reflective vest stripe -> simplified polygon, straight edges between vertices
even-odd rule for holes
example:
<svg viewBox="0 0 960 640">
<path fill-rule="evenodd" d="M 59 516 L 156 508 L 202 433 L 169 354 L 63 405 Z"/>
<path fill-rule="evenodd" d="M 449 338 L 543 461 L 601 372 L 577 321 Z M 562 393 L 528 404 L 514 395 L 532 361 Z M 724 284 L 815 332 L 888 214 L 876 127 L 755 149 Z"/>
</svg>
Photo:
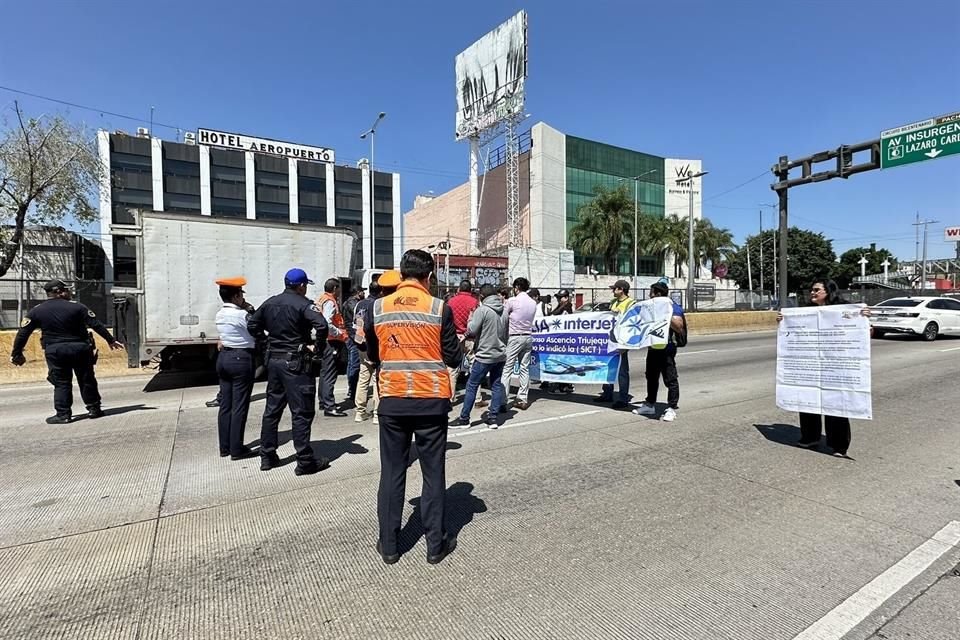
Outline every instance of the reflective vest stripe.
<svg viewBox="0 0 960 640">
<path fill-rule="evenodd" d="M 381 370 L 388 371 L 443 371 L 447 369 L 445 364 L 441 362 L 415 361 L 392 361 L 381 363 Z"/>
<path fill-rule="evenodd" d="M 387 312 L 382 314 L 378 320 L 379 324 L 386 324 L 404 322 L 417 322 L 435 325 L 440 325 L 442 321 L 442 317 L 438 315 L 423 313 L 400 311 L 395 312 Z"/>
</svg>

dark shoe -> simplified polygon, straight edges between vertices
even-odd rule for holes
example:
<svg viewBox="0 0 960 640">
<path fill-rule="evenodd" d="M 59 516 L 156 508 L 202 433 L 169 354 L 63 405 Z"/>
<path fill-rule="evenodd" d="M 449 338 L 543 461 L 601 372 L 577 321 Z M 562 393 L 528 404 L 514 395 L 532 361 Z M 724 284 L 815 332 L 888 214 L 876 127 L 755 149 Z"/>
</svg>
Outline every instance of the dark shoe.
<svg viewBox="0 0 960 640">
<path fill-rule="evenodd" d="M 62 424 L 69 424 L 72 420 L 72 416 L 66 415 L 57 415 L 49 417 L 45 420 L 46 423 L 51 425 Z"/>
<path fill-rule="evenodd" d="M 221 450 L 219 453 L 220 457 L 226 457 L 230 455 L 229 451 L 225 451 Z"/>
<path fill-rule="evenodd" d="M 324 417 L 333 417 L 337 418 L 348 417 L 347 413 L 338 408 L 333 410 L 324 410 Z"/>
<path fill-rule="evenodd" d="M 444 560 L 449 554 L 453 552 L 456 547 L 456 539 L 444 539 L 442 547 L 438 553 L 432 554 L 428 553 L 427 558 L 427 562 L 430 564 L 437 564 Z"/>
<path fill-rule="evenodd" d="M 236 461 L 253 458 L 259 455 L 259 453 L 245 446 L 244 449 L 235 454 L 230 454 L 231 461 Z"/>
<path fill-rule="evenodd" d="M 624 409 L 628 408 L 630 405 L 626 402 L 621 401 L 617 401 L 612 404 L 611 408 L 615 410 Z"/>
<path fill-rule="evenodd" d="M 612 402 L 612 397 L 611 397 L 600 396 L 593 399 L 593 402 L 598 403 L 605 403 Z"/>
<path fill-rule="evenodd" d="M 470 420 L 461 417 L 457 417 L 457 418 L 448 422 L 448 428 L 460 429 L 464 428 L 468 428 L 470 425 Z"/>
<path fill-rule="evenodd" d="M 261 462 L 260 471 L 267 471 L 280 466 L 281 462 L 278 455 L 274 453 L 265 454 L 261 453 Z"/>
<path fill-rule="evenodd" d="M 805 441 L 801 440 L 796 443 L 796 446 L 803 448 L 810 449 L 818 447 L 820 443 L 819 439 L 812 441 Z"/>
<path fill-rule="evenodd" d="M 529 408 L 529 402 L 523 401 L 517 401 L 514 403 L 514 407 L 520 410 L 525 410 Z"/>
<path fill-rule="evenodd" d="M 400 557 L 400 553 L 387 554 L 383 552 L 382 542 L 378 540 L 376 544 L 376 550 L 380 555 L 384 563 L 390 565 L 394 564 L 398 561 Z"/>
<path fill-rule="evenodd" d="M 298 463 L 295 469 L 295 475 L 299 476 L 306 475 L 312 475 L 329 467 L 329 460 L 326 458 L 317 458 L 314 462 L 302 465 Z"/>
<path fill-rule="evenodd" d="M 830 454 L 834 457 L 849 459 L 849 457 L 846 452 L 834 451 Z"/>
<path fill-rule="evenodd" d="M 219 399 L 216 398 L 212 400 L 205 402 L 205 405 L 210 408 L 219 407 L 220 403 Z"/>
<path fill-rule="evenodd" d="M 102 409 L 99 405 L 95 405 L 88 408 L 88 418 L 93 419 L 101 418 L 105 415 Z"/>
</svg>

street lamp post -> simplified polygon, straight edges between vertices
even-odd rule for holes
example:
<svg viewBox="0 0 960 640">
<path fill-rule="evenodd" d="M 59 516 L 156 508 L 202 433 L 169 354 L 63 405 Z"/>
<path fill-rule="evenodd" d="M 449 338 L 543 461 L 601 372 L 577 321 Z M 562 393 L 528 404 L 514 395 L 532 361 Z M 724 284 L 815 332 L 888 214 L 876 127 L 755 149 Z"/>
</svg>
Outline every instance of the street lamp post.
<svg viewBox="0 0 960 640">
<path fill-rule="evenodd" d="M 638 276 L 638 209 L 638 187 L 640 178 L 641 178 L 656 172 L 656 169 L 652 169 L 631 178 L 620 178 L 618 182 L 622 182 L 627 179 L 632 179 L 635 185 L 634 194 L 634 223 L 633 228 L 634 232 L 633 249 L 633 281 L 630 285 L 636 289 Z"/>
<path fill-rule="evenodd" d="M 375 239 L 375 194 L 374 161 L 374 151 L 376 130 L 381 120 L 386 116 L 386 112 L 380 112 L 370 129 L 361 134 L 360 139 L 367 139 L 369 135 L 370 145 L 369 171 L 370 189 L 369 201 L 370 209 L 370 263 L 372 268 L 376 268 Z M 397 233 L 396 229 L 393 233 Z"/>
<path fill-rule="evenodd" d="M 695 258 L 694 249 L 694 179 L 703 177 L 709 173 L 705 171 L 699 172 L 677 180 L 678 185 L 689 182 L 688 242 L 688 257 L 687 292 L 687 306 L 689 310 L 695 310 L 694 291 Z"/>
</svg>

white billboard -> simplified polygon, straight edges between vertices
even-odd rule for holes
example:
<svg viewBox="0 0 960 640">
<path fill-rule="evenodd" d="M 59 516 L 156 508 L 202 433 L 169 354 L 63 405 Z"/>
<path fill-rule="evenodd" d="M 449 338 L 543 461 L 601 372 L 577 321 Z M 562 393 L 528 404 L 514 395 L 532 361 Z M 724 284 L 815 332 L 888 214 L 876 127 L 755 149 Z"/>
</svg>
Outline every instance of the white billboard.
<svg viewBox="0 0 960 640">
<path fill-rule="evenodd" d="M 666 158 L 664 168 L 664 191 L 665 217 L 675 216 L 682 220 L 687 220 L 690 209 L 690 181 L 677 185 L 677 180 L 685 178 L 701 171 L 701 160 L 675 159 Z M 702 179 L 698 178 L 693 180 L 694 200 L 693 214 L 694 220 L 702 219 Z"/>
<path fill-rule="evenodd" d="M 507 116 L 521 112 L 524 108 L 524 94 L 527 71 L 527 17 L 525 11 L 521 11 L 484 36 L 456 57 L 455 64 L 457 104 L 456 121 L 456 139 L 460 140 L 474 135 L 494 125 Z"/>
<path fill-rule="evenodd" d="M 947 242 L 953 242 L 960 243 L 960 226 L 956 226 L 952 227 L 945 227 L 944 232 L 944 240 Z"/>
<path fill-rule="evenodd" d="M 197 144 L 221 147 L 234 150 L 251 151 L 282 156 L 302 160 L 335 163 L 335 154 L 333 149 L 310 146 L 254 137 L 238 134 L 200 128 L 197 132 Z"/>
</svg>

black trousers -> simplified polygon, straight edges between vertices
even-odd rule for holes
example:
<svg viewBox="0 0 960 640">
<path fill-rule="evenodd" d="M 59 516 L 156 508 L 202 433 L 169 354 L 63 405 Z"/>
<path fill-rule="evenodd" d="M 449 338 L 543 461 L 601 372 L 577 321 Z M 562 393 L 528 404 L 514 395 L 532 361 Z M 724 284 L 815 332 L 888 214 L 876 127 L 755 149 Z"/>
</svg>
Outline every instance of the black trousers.
<svg viewBox="0 0 960 640">
<path fill-rule="evenodd" d="M 819 441 L 825 424 L 827 446 L 839 453 L 846 454 L 851 441 L 851 430 L 849 418 L 843 417 L 806 413 L 800 412 L 801 442 L 808 443 Z"/>
<path fill-rule="evenodd" d="M 313 451 L 310 444 L 311 426 L 315 415 L 316 379 L 310 374 L 291 371 L 288 362 L 281 358 L 270 358 L 267 363 L 268 378 L 266 392 L 266 404 L 262 420 L 260 443 L 261 455 L 265 457 L 276 452 L 278 445 L 278 424 L 285 409 L 289 404 L 292 420 L 292 434 L 298 465 L 309 465 L 315 461 Z"/>
<path fill-rule="evenodd" d="M 680 392 L 679 383 L 675 360 L 676 351 L 672 344 L 663 349 L 648 348 L 646 357 L 647 403 L 652 404 L 656 403 L 659 390 L 659 383 L 661 376 L 668 391 L 667 398 L 668 406 L 676 410 L 678 406 Z"/>
<path fill-rule="evenodd" d="M 320 408 L 325 411 L 334 411 L 337 407 L 334 396 L 334 387 L 336 383 L 337 375 L 337 364 L 338 349 L 336 344 L 332 342 L 328 342 L 322 355 L 321 366 L 320 392 L 319 397 Z"/>
<path fill-rule="evenodd" d="M 220 400 L 218 419 L 219 448 L 221 454 L 241 455 L 243 448 L 244 433 L 247 420 L 255 370 L 253 350 L 235 349 L 224 349 L 219 355 L 217 362 L 217 369 L 220 385 L 218 396 Z"/>
<path fill-rule="evenodd" d="M 86 342 L 66 342 L 47 345 L 44 350 L 48 369 L 48 380 L 54 387 L 54 406 L 57 416 L 71 416 L 73 401 L 72 381 L 75 373 L 82 400 L 88 409 L 99 407 L 101 400 L 94 371 L 93 356 L 90 344 Z"/>
<path fill-rule="evenodd" d="M 392 554 L 397 552 L 397 539 L 400 531 L 404 502 L 408 458 L 412 439 L 415 433 L 419 461 L 423 479 L 420 511 L 427 544 L 428 554 L 435 554 L 441 551 L 445 534 L 445 459 L 448 415 L 420 416 L 391 416 L 379 414 L 381 473 L 378 494 L 378 512 L 379 534 L 384 553 Z"/>
</svg>

